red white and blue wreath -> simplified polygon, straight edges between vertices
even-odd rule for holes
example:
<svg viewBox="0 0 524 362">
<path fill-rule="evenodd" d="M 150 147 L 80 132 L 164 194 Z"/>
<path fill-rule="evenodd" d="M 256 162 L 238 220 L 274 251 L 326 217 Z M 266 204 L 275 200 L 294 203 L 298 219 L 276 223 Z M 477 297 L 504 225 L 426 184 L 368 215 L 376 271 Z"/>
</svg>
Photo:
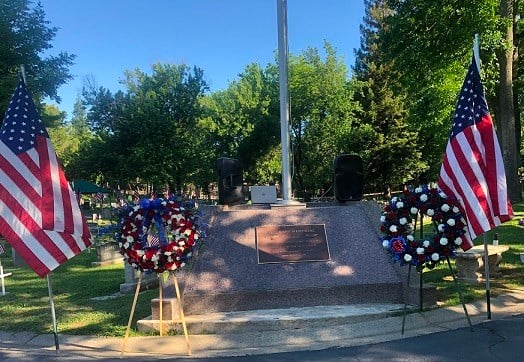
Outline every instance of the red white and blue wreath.
<svg viewBox="0 0 524 362">
<path fill-rule="evenodd" d="M 138 270 L 160 273 L 177 270 L 183 267 L 192 255 L 194 247 L 201 234 L 197 221 L 197 216 L 189 209 L 183 206 L 181 202 L 172 199 L 166 200 L 162 198 L 151 200 L 142 198 L 138 205 L 130 206 L 121 221 L 121 232 L 115 236 L 119 244 L 121 254 L 124 256 L 124 260 Z"/>
<path fill-rule="evenodd" d="M 392 255 L 394 262 L 398 262 L 403 265 L 410 264 L 421 270 L 425 267 L 431 268 L 447 258 L 454 258 L 456 249 L 460 247 L 465 251 L 470 248 L 467 226 L 455 200 L 446 196 L 442 191 L 426 186 L 422 186 L 414 189 L 404 191 L 401 195 L 392 198 L 385 207 L 380 219 L 381 223 L 380 231 L 383 233 L 382 242 L 383 247 Z M 417 228 L 421 231 L 423 216 L 431 217 L 432 233 L 426 233 L 417 238 Z"/>
</svg>

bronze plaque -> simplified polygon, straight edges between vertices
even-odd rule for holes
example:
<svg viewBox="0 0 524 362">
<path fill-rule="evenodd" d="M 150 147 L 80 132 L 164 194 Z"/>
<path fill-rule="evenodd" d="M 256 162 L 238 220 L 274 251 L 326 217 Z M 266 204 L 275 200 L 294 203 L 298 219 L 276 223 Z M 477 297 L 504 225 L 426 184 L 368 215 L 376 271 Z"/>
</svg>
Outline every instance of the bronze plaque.
<svg viewBox="0 0 524 362">
<path fill-rule="evenodd" d="M 256 227 L 256 241 L 259 264 L 272 263 L 283 263 L 313 261 L 329 261 L 330 257 L 324 224 L 310 224 L 308 225 L 277 225 Z"/>
</svg>

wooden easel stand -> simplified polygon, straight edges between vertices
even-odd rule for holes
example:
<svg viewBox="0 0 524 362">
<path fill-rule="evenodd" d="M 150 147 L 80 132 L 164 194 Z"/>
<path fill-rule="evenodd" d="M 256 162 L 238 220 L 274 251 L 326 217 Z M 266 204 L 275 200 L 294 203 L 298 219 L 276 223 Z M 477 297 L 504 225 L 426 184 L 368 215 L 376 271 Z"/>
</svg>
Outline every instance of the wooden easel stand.
<svg viewBox="0 0 524 362">
<path fill-rule="evenodd" d="M 170 273 L 173 277 L 175 290 L 179 308 L 179 317 L 183 327 L 188 354 L 191 355 L 191 351 L 189 341 L 189 337 L 187 327 L 183 310 L 183 305 L 181 295 L 176 276 L 174 273 Z M 125 350 L 127 339 L 128 339 L 132 321 L 141 285 L 143 273 L 144 272 L 140 271 L 137 285 L 131 310 L 125 335 L 122 346 L 121 353 L 121 358 L 123 355 Z M 159 310 L 160 316 L 159 320 L 160 326 L 159 325 L 160 336 L 163 336 L 163 279 L 164 273 L 158 274 L 159 282 Z"/>
</svg>

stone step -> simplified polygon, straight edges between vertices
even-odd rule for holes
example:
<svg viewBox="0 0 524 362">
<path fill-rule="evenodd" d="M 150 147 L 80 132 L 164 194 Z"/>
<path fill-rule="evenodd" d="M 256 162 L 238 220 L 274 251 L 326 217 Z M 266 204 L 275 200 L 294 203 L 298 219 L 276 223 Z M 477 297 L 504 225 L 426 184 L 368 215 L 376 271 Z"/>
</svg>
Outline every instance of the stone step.
<svg viewBox="0 0 524 362">
<path fill-rule="evenodd" d="M 404 304 L 376 303 L 362 304 L 302 307 L 226 312 L 219 312 L 206 314 L 185 316 L 185 320 L 189 334 L 210 334 L 241 333 L 298 329 L 308 327 L 313 328 L 349 324 L 380 319 L 403 314 Z M 183 332 L 180 318 L 178 318 L 177 300 L 173 298 L 171 306 L 177 310 L 163 308 L 163 317 L 171 316 L 172 320 L 163 320 L 163 332 L 174 331 Z M 158 332 L 160 328 L 159 315 L 152 315 L 145 319 L 137 321 L 137 329 L 142 332 Z M 406 309 L 411 311 L 414 307 L 408 305 Z M 162 306 L 166 306 L 165 299 Z"/>
</svg>

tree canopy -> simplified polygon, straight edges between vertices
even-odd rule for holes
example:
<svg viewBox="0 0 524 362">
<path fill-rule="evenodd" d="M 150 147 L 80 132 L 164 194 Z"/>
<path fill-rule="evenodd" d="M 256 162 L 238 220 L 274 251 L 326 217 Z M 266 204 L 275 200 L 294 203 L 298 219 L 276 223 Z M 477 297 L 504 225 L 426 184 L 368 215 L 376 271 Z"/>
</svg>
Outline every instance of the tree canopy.
<svg viewBox="0 0 524 362">
<path fill-rule="evenodd" d="M 17 83 L 20 73 L 20 66 L 24 65 L 27 79 L 36 105 L 45 97 L 60 101 L 57 90 L 61 85 L 72 79 L 69 68 L 73 63 L 75 56 L 62 51 L 55 55 L 44 56 L 52 46 L 52 41 L 58 29 L 51 26 L 45 18 L 45 14 L 40 3 L 34 3 L 29 0 L 0 0 L 0 7 L 0 63 L 0 109 L 5 110 Z"/>
<path fill-rule="evenodd" d="M 310 48 L 289 56 L 290 129 L 292 162 L 292 187 L 296 197 L 324 196 L 332 193 L 334 159 L 341 154 L 357 154 L 365 161 L 365 192 L 379 192 L 389 186 L 396 188 L 420 178 L 436 181 L 451 123 L 451 117 L 470 57 L 474 34 L 479 33 L 483 81 L 503 152 L 510 198 L 514 201 L 522 198 L 518 170 L 520 165 L 522 80 L 521 59 L 522 3 L 515 0 L 474 0 L 466 3 L 453 0 L 365 0 L 366 11 L 361 28 L 361 43 L 355 54 L 355 63 L 350 72 L 334 47 L 326 40 L 323 49 Z M 149 71 L 135 69 L 124 72 L 123 90 L 114 93 L 102 86 L 87 84 L 76 102 L 71 122 L 66 122 L 64 113 L 52 106 L 42 106 L 42 114 L 68 176 L 122 188 L 145 184 L 152 188 L 183 192 L 200 188 L 205 194 L 216 179 L 216 161 L 220 156 L 240 159 L 244 169 L 244 181 L 251 185 L 281 182 L 281 166 L 278 65 L 276 60 L 264 65 L 249 63 L 226 88 L 210 94 L 202 68 L 182 64 L 154 64 Z M 27 0 L 0 1 L 0 34 L 4 40 L 0 45 L 0 104 L 5 107 L 17 80 L 20 64 L 25 64 L 31 88 L 38 104 L 45 96 L 58 101 L 57 88 L 71 78 L 68 69 L 75 57 L 64 52 L 46 58 L 57 30 L 46 21 L 41 5 Z"/>
</svg>

